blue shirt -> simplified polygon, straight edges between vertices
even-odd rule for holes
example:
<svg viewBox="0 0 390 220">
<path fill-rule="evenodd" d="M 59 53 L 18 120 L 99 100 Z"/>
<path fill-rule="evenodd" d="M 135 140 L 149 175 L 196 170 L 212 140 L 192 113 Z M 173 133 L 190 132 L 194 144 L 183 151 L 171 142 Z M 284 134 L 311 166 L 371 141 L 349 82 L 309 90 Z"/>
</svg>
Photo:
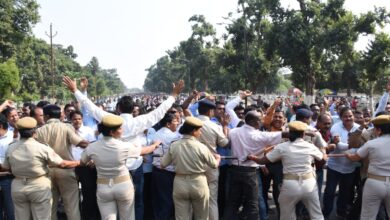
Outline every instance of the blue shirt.
<svg viewBox="0 0 390 220">
<path fill-rule="evenodd" d="M 217 146 L 217 152 L 222 156 L 229 156 L 231 155 L 231 151 L 229 146 L 223 147 L 221 147 Z M 226 165 L 230 165 L 231 164 L 230 160 L 221 159 L 220 166 Z M 214 118 L 209 119 L 213 122 L 219 125 L 221 125 L 217 118 L 213 117 Z M 228 128 L 232 129 L 233 128 L 234 128 L 232 124 L 230 123 L 229 122 Z"/>
</svg>

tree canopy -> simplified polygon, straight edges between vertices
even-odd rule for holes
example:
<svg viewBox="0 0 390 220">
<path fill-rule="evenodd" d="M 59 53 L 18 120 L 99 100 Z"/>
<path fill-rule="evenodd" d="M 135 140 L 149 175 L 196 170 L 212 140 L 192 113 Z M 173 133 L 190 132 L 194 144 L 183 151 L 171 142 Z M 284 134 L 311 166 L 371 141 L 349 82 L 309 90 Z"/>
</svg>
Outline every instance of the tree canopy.
<svg viewBox="0 0 390 220">
<path fill-rule="evenodd" d="M 227 33 L 222 38 L 217 40 L 214 27 L 201 15 L 194 15 L 189 20 L 192 27 L 192 34 L 188 39 L 180 42 L 178 46 L 171 50 L 148 69 L 148 74 L 143 88 L 148 91 L 167 91 L 170 85 L 165 80 L 182 78 L 193 88 L 217 92 L 228 93 L 247 88 L 255 92 L 280 92 L 287 89 L 283 85 L 289 85 L 288 80 L 295 87 L 301 88 L 309 95 L 313 95 L 316 88 L 329 88 L 337 91 L 341 90 L 354 91 L 368 91 L 368 81 L 377 79 L 380 74 L 384 77 L 389 71 L 387 42 L 389 38 L 388 34 L 383 33 L 383 27 L 389 23 L 390 15 L 385 8 L 377 8 L 364 14 L 356 15 L 344 7 L 344 0 L 312 1 L 297 0 L 299 8 L 295 9 L 282 7 L 279 0 L 238 0 L 237 10 L 226 15 L 224 24 Z M 360 36 L 374 36 L 374 39 L 366 50 L 362 52 L 355 49 L 355 45 Z M 291 69 L 292 73 L 290 78 L 277 73 L 282 67 Z"/>
</svg>

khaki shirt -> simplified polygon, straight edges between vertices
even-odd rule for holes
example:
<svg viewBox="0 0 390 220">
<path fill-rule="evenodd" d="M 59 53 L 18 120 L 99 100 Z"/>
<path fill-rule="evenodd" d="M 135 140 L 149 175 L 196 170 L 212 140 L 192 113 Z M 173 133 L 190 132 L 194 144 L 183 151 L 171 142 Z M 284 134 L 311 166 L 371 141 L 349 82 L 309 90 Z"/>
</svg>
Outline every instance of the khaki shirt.
<svg viewBox="0 0 390 220">
<path fill-rule="evenodd" d="M 307 131 L 314 132 L 314 136 L 313 137 L 306 135 L 305 135 L 303 139 L 308 142 L 311 143 L 321 150 L 327 146 L 327 142 L 323 139 L 321 133 L 316 130 L 315 128 L 309 127 L 308 126 Z"/>
<path fill-rule="evenodd" d="M 362 158 L 368 158 L 369 163 L 368 168 L 368 172 L 375 175 L 386 176 L 390 176 L 390 152 L 388 147 L 390 142 L 390 135 L 383 135 L 375 139 L 371 140 L 366 143 L 360 148 L 358 149 L 357 154 Z"/>
<path fill-rule="evenodd" d="M 71 144 L 76 145 L 80 143 L 83 139 L 77 135 L 73 127 L 70 125 L 63 123 L 58 119 L 49 119 L 45 125 L 37 129 L 36 134 L 36 140 L 40 142 L 48 145 L 52 147 L 55 152 L 62 158 L 66 160 L 73 160 Z"/>
<path fill-rule="evenodd" d="M 103 137 L 102 139 L 90 144 L 82 154 L 81 160 L 84 164 L 90 160 L 93 160 L 97 169 L 97 173 L 99 178 L 113 178 L 119 176 L 129 175 L 129 172 L 126 166 L 126 162 L 127 158 L 132 157 L 139 157 L 142 149 L 128 142 L 124 142 L 118 139 L 111 137 Z"/>
<path fill-rule="evenodd" d="M 225 135 L 223 132 L 222 126 L 218 125 L 210 120 L 210 118 L 206 116 L 202 115 L 198 116 L 198 117 L 203 123 L 201 130 L 202 133 L 199 139 L 199 141 L 207 146 L 214 153 L 216 153 L 216 150 L 217 146 L 222 147 L 228 146 L 227 145 L 229 141 L 229 140 Z"/>
<path fill-rule="evenodd" d="M 176 173 L 179 174 L 195 174 L 204 173 L 208 167 L 217 168 L 218 166 L 217 162 L 213 155 L 207 147 L 203 144 L 198 141 L 195 137 L 189 135 L 185 135 L 182 139 L 172 143 L 167 154 L 164 155 L 161 161 L 161 166 L 165 167 L 172 163 L 175 167 Z"/>
<path fill-rule="evenodd" d="M 49 170 L 48 165 L 52 165 L 57 166 L 61 164 L 63 160 L 53 149 L 46 145 L 42 144 L 38 142 L 33 138 L 25 139 L 24 138 L 15 143 L 11 144 L 6 154 L 6 157 L 3 166 L 5 168 L 10 168 L 12 172 L 16 177 L 20 177 L 33 178 L 41 176 L 48 174 Z"/>
<path fill-rule="evenodd" d="M 295 174 L 299 175 L 307 173 L 314 171 L 312 165 L 313 159 L 320 160 L 323 158 L 323 153 L 314 145 L 305 141 L 301 138 L 299 138 L 293 142 L 285 142 L 278 145 L 270 152 L 265 156 L 272 162 L 276 161 L 281 160 L 283 165 L 283 174 Z"/>
</svg>

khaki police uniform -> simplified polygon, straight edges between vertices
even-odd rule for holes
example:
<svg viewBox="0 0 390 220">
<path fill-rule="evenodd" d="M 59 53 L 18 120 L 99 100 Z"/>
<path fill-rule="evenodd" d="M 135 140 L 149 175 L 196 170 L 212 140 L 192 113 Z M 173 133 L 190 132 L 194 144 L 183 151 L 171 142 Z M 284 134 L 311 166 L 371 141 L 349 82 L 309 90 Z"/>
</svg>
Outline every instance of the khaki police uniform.
<svg viewBox="0 0 390 220">
<path fill-rule="evenodd" d="M 136 157 L 140 156 L 141 150 L 132 144 L 109 136 L 104 136 L 102 139 L 89 145 L 82 154 L 81 162 L 85 163 L 93 159 L 97 172 L 97 200 L 102 219 L 107 220 L 116 220 L 118 211 L 121 220 L 131 220 L 135 219 L 134 206 L 134 187 L 129 174 L 126 164 L 126 159 L 130 157 Z M 114 127 L 122 124 L 123 120 L 121 117 L 113 115 L 110 115 L 103 117 L 102 122 L 105 126 Z"/>
<path fill-rule="evenodd" d="M 281 160 L 283 165 L 283 181 L 279 197 L 280 210 L 281 214 L 280 217 L 282 220 L 289 219 L 296 219 L 295 211 L 295 207 L 298 202 L 302 201 L 309 212 L 311 219 L 324 219 L 321 210 L 314 167 L 312 167 L 313 159 L 320 160 L 323 158 L 323 153 L 314 145 L 305 141 L 301 137 L 292 142 L 285 142 L 278 145 L 270 152 L 266 156 L 269 161 L 273 162 Z M 307 125 L 301 122 L 295 121 L 289 124 L 290 131 L 303 131 L 306 129 Z"/>
<path fill-rule="evenodd" d="M 221 126 L 211 121 L 209 117 L 203 115 L 197 116 L 203 123 L 201 130 L 202 133 L 199 139 L 200 142 L 204 144 L 209 148 L 210 152 L 215 153 L 217 152 L 217 146 L 226 147 L 229 141 L 227 137 L 224 134 Z M 210 220 L 219 220 L 218 201 L 218 187 L 219 173 L 219 169 L 210 168 L 206 170 L 206 175 L 210 192 L 210 196 L 209 207 L 210 205 L 209 216 Z"/>
<path fill-rule="evenodd" d="M 55 153 L 53 149 L 46 145 L 42 144 L 31 138 L 25 139 L 23 138 L 15 143 L 11 144 L 7 152 L 3 167 L 11 169 L 15 178 L 12 183 L 12 196 L 15 209 L 15 216 L 17 220 L 28 220 L 32 218 L 35 220 L 49 220 L 51 217 L 52 195 L 51 188 L 51 182 L 48 176 L 49 170 L 48 165 L 58 166 L 62 163 L 62 159 L 59 155 Z M 27 117 L 18 121 L 18 125 L 32 118 Z M 35 122 L 35 127 L 37 122 L 33 119 Z"/>
<path fill-rule="evenodd" d="M 390 134 L 385 134 L 364 144 L 361 148 L 358 149 L 357 154 L 362 158 L 368 158 L 368 162 L 369 160 L 367 179 L 364 185 L 363 193 L 361 217 L 362 220 L 367 220 L 376 219 L 381 202 L 384 201 L 387 213 L 390 213 L 390 152 L 388 148 L 390 141 Z M 390 124 L 390 116 L 386 115 L 375 117 L 372 122 L 374 124 Z"/>
<path fill-rule="evenodd" d="M 74 169 L 69 169 L 51 168 L 50 173 L 52 184 L 53 201 L 52 212 L 52 219 L 57 220 L 57 204 L 60 195 L 64 203 L 65 212 L 68 218 L 74 220 L 80 220 L 79 199 L 79 193 L 78 182 L 75 174 Z M 49 119 L 45 125 L 37 129 L 36 134 L 36 139 L 40 142 L 49 145 L 59 156 L 65 160 L 73 160 L 71 144 L 78 145 L 83 139 L 77 135 L 73 127 L 67 124 L 63 123 L 58 119 Z"/>
<path fill-rule="evenodd" d="M 174 164 L 176 174 L 174 182 L 173 195 L 175 210 L 175 214 L 176 220 L 187 220 L 193 217 L 197 220 L 202 220 L 209 219 L 209 198 L 210 194 L 205 173 L 208 168 L 217 168 L 218 164 L 213 155 L 208 148 L 194 137 L 190 135 L 184 135 L 183 138 L 171 144 L 169 151 L 161 160 L 161 166 L 165 167 L 170 164 Z M 192 117 L 188 117 L 185 123 L 192 123 L 196 126 L 200 127 L 203 123 L 199 120 Z"/>
</svg>

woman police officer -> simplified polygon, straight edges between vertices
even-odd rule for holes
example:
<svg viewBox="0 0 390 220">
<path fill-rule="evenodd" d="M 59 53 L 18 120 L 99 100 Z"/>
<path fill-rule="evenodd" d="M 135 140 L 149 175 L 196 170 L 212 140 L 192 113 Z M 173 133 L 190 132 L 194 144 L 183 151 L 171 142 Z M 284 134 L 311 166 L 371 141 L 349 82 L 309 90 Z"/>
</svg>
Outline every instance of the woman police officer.
<svg viewBox="0 0 390 220">
<path fill-rule="evenodd" d="M 17 122 L 16 126 L 20 134 L 20 140 L 10 145 L 6 154 L 2 169 L 10 169 L 12 173 L 15 177 L 12 183 L 12 196 L 15 209 L 15 217 L 20 220 L 31 219 L 31 215 L 34 220 L 47 220 L 51 219 L 52 194 L 51 189 L 51 181 L 48 176 L 49 169 L 48 165 L 53 166 L 57 166 L 61 168 L 72 168 L 80 165 L 80 161 L 70 161 L 64 160 L 49 146 L 37 142 L 34 138 L 37 122 L 34 118 L 28 117 L 24 117 Z"/>
<path fill-rule="evenodd" d="M 97 200 L 102 219 L 105 220 L 117 220 L 117 212 L 119 211 L 120 219 L 129 220 L 135 219 L 134 206 L 134 187 L 128 170 L 126 166 L 126 161 L 128 158 L 137 157 L 142 153 L 148 153 L 153 152 L 157 145 L 152 145 L 141 149 L 141 147 L 137 147 L 129 142 L 125 142 L 121 141 L 123 120 L 120 116 L 114 115 L 108 115 L 103 117 L 101 122 L 98 126 L 98 131 L 103 134 L 103 138 L 95 142 L 90 144 L 82 154 L 81 159 L 81 163 L 87 163 L 92 160 L 97 170 Z"/>
<path fill-rule="evenodd" d="M 180 133 L 184 135 L 183 138 L 171 144 L 168 153 L 163 156 L 161 163 L 162 169 L 172 163 L 175 167 L 176 176 L 174 180 L 173 195 L 175 210 L 175 214 L 176 220 L 184 220 L 191 219 L 193 215 L 195 220 L 199 220 L 208 219 L 209 213 L 209 190 L 205 173 L 207 166 L 213 168 L 217 168 L 220 161 L 220 156 L 217 154 L 212 154 L 208 148 L 197 140 L 201 134 L 202 121 L 193 117 L 187 117 L 183 125 L 179 130 Z"/>
<path fill-rule="evenodd" d="M 283 165 L 283 182 L 280 193 L 279 200 L 281 213 L 280 220 L 292 219 L 296 219 L 295 212 L 295 207 L 298 202 L 302 201 L 308 210 L 310 215 L 310 219 L 324 219 L 321 209 L 315 175 L 315 171 L 312 165 L 314 159 L 319 160 L 326 159 L 326 155 L 321 152 L 316 146 L 303 140 L 304 133 L 307 128 L 307 124 L 299 121 L 289 122 L 289 142 L 285 142 L 278 145 L 270 152 L 261 158 L 251 155 L 247 158 L 261 164 L 281 160 Z"/>
<path fill-rule="evenodd" d="M 369 163 L 367 179 L 364 185 L 363 194 L 361 216 L 360 216 L 362 220 L 367 220 L 376 219 L 381 202 L 384 201 L 387 213 L 390 213 L 390 152 L 389 148 L 390 138 L 390 115 L 379 115 L 370 122 L 374 125 L 375 132 L 378 137 L 365 143 L 363 146 L 358 149 L 356 154 L 347 154 L 347 158 L 353 161 L 359 161 L 363 158 L 368 158 Z"/>
</svg>

